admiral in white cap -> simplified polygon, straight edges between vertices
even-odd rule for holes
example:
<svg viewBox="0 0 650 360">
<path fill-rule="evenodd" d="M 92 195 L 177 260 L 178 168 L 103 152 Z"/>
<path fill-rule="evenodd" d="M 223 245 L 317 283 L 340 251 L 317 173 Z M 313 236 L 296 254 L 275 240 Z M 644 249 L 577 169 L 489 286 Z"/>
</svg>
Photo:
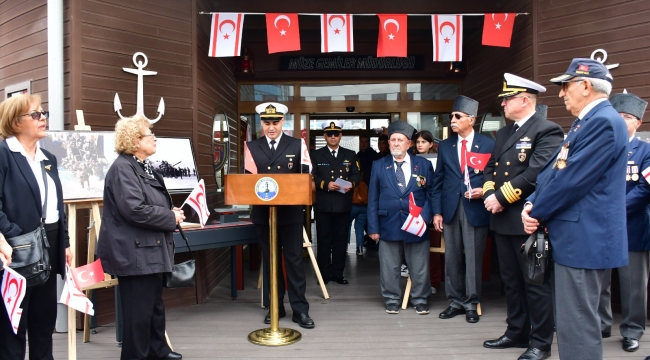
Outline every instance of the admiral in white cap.
<svg viewBox="0 0 650 360">
<path fill-rule="evenodd" d="M 511 97 L 524 92 L 536 95 L 541 92 L 545 92 L 547 88 L 530 80 L 509 73 L 505 73 L 504 76 L 503 87 L 502 92 L 497 96 L 500 98 L 506 98 Z"/>
</svg>

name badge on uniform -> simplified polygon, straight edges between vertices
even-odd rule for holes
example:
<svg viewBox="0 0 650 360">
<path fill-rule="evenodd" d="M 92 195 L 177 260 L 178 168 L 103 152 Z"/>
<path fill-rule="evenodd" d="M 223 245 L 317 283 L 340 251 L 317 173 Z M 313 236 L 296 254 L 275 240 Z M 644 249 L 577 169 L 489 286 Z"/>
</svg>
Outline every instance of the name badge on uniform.
<svg viewBox="0 0 650 360">
<path fill-rule="evenodd" d="M 568 155 L 569 149 L 569 142 L 566 142 L 562 147 L 556 159 L 556 161 L 553 166 L 553 168 L 558 168 L 556 169 L 561 170 L 565 168 L 567 164 Z"/>
<path fill-rule="evenodd" d="M 291 158 L 295 157 L 295 155 L 286 155 L 287 158 Z"/>
</svg>

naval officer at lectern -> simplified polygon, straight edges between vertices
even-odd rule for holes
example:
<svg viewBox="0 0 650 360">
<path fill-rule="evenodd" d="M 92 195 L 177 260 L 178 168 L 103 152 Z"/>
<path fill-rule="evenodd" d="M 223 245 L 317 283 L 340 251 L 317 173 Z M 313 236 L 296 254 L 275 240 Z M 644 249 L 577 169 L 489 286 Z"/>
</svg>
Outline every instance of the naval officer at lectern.
<svg viewBox="0 0 650 360">
<path fill-rule="evenodd" d="M 285 317 L 286 313 L 283 302 L 285 290 L 288 290 L 290 303 L 293 312 L 292 321 L 297 323 L 304 328 L 312 328 L 316 325 L 309 316 L 309 304 L 305 296 L 306 284 L 302 253 L 303 249 L 303 226 L 305 218 L 302 205 L 291 206 L 277 206 L 277 223 L 278 245 L 282 251 L 278 251 L 278 265 L 283 253 L 288 283 L 285 287 L 282 271 L 278 271 L 278 300 L 279 318 Z M 256 112 L 260 114 L 262 130 L 264 135 L 260 138 L 246 143 L 256 165 L 259 174 L 290 174 L 309 173 L 308 167 L 301 168 L 301 140 L 283 134 L 284 115 L 288 110 L 287 106 L 277 103 L 264 103 L 256 106 Z M 269 217 L 269 206 L 254 205 L 252 211 L 251 218 L 259 238 L 264 258 L 264 270 L 267 280 L 269 276 L 270 243 Z M 270 311 L 264 319 L 265 324 L 270 324 Z"/>
</svg>

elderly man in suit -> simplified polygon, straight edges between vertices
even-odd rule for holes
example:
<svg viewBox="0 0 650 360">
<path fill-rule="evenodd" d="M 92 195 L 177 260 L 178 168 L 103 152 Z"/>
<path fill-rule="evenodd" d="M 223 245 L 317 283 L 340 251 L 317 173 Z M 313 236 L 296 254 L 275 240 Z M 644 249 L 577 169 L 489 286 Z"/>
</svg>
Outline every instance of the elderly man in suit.
<svg viewBox="0 0 650 360">
<path fill-rule="evenodd" d="M 576 117 L 562 145 L 556 150 L 538 176 L 536 190 L 528 198 L 522 213 L 522 219 L 526 233 L 534 233 L 541 225 L 547 229 L 554 259 L 554 292 L 558 346 L 561 359 L 582 360 L 593 360 L 602 359 L 603 350 L 598 311 L 601 291 L 608 269 L 621 267 L 628 264 L 625 194 L 625 174 L 627 164 L 628 136 L 626 126 L 607 98 L 611 91 L 613 79 L 607 68 L 600 62 L 589 59 L 575 58 L 565 73 L 550 81 L 562 86 L 559 94 L 569 112 Z"/>
<path fill-rule="evenodd" d="M 304 328 L 313 328 L 315 324 L 309 315 L 309 304 L 305 296 L 306 283 L 302 257 L 303 239 L 302 235 L 304 220 L 303 206 L 277 206 L 277 221 L 278 243 L 282 250 L 277 252 L 279 258 L 283 253 L 286 269 L 288 286 L 285 286 L 284 278 L 278 270 L 278 305 L 280 319 L 286 315 L 283 303 L 285 288 L 288 288 L 289 298 L 293 312 L 292 321 Z M 260 115 L 262 128 L 264 136 L 247 143 L 248 148 L 260 174 L 309 173 L 308 166 L 301 166 L 301 140 L 282 134 L 282 127 L 284 123 L 284 116 L 288 111 L 287 106 L 277 103 L 264 103 L 257 106 L 256 110 Z M 256 227 L 264 258 L 264 270 L 267 280 L 269 277 L 270 250 L 269 243 L 269 206 L 259 206 L 255 205 L 252 210 L 251 218 Z M 264 319 L 265 324 L 270 324 L 270 311 Z"/>
<path fill-rule="evenodd" d="M 352 208 L 352 190 L 359 182 L 361 177 L 355 152 L 344 148 L 339 145 L 342 138 L 342 132 L 343 124 L 337 120 L 323 123 L 324 137 L 328 145 L 312 152 L 313 173 L 316 186 L 316 200 L 313 206 L 316 221 L 317 239 L 317 262 L 323 276 L 323 281 L 327 284 L 330 280 L 343 285 L 348 284 L 348 280 L 344 277 L 343 273 L 347 256 L 347 234 L 350 215 Z M 346 185 L 341 185 L 335 181 L 340 180 L 348 181 Z"/>
<path fill-rule="evenodd" d="M 561 143 L 563 139 L 563 133 L 560 126 L 548 120 L 536 111 L 537 94 L 547 91 L 544 87 L 534 82 L 506 72 L 504 76 L 503 90 L 499 95 L 506 119 L 514 121 L 498 131 L 494 150 L 484 172 L 484 205 L 491 214 L 490 228 L 494 233 L 497 247 L 501 280 L 506 297 L 507 309 L 507 328 L 505 334 L 498 339 L 485 341 L 483 347 L 500 349 L 513 347 L 528 348 L 518 360 L 535 360 L 549 357 L 554 334 L 554 325 L 552 299 L 550 283 L 539 285 L 525 283 L 523 273 L 525 264 L 520 252 L 529 235 L 524 231 L 523 224 L 519 221 L 524 204 L 524 199 L 534 191 L 538 173 Z"/>
<path fill-rule="evenodd" d="M 634 136 L 641 123 L 648 102 L 632 94 L 620 93 L 614 95 L 609 99 L 613 107 L 621 116 L 627 126 L 629 138 L 626 178 L 626 197 L 628 250 L 629 264 L 618 269 L 620 287 L 622 320 L 619 329 L 623 338 L 622 347 L 624 351 L 633 352 L 639 349 L 639 340 L 644 333 L 647 316 L 647 288 L 650 263 L 650 186 L 642 174 L 644 170 L 650 168 L 650 144 L 640 140 Z M 599 310 L 601 321 L 601 332 L 603 337 L 611 337 L 612 318 L 610 296 L 611 269 L 608 269 L 602 289 Z"/>
<path fill-rule="evenodd" d="M 412 281 L 411 300 L 417 314 L 424 315 L 429 313 L 427 298 L 431 293 L 429 273 L 429 238 L 426 224 L 432 219 L 429 204 L 431 196 L 431 180 L 434 174 L 432 164 L 425 158 L 412 156 L 407 153 L 414 128 L 407 123 L 399 120 L 392 123 L 388 126 L 390 154 L 373 162 L 369 184 L 368 203 L 368 235 L 375 241 L 379 241 L 380 281 L 382 294 L 388 314 L 398 314 L 401 294 L 400 283 L 400 267 L 404 257 L 408 264 Z M 414 205 L 421 208 L 420 218 L 415 219 L 412 223 L 407 222 L 411 213 L 410 196 L 414 198 Z M 419 222 L 420 231 L 408 232 L 406 225 Z"/>
<path fill-rule="evenodd" d="M 446 245 L 445 260 L 445 291 L 450 304 L 446 310 L 439 314 L 440 319 L 449 319 L 465 313 L 467 322 L 474 323 L 479 321 L 477 306 L 481 298 L 482 264 L 490 218 L 490 213 L 485 208 L 481 199 L 483 195 L 483 175 L 481 170 L 471 167 L 467 153 L 471 152 L 488 154 L 492 153 L 495 140 L 474 132 L 473 128 L 478 110 L 478 102 L 468 97 L 460 95 L 455 100 L 450 117 L 452 130 L 455 134 L 440 143 L 434 182 L 434 195 L 432 203 L 433 221 L 436 230 L 444 233 Z"/>
</svg>

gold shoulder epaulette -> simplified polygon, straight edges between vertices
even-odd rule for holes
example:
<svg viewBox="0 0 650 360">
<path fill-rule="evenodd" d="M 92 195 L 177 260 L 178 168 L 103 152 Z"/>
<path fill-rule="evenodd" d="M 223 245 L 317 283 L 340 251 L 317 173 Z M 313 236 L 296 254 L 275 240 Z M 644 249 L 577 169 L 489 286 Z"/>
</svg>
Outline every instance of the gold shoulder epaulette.
<svg viewBox="0 0 650 360">
<path fill-rule="evenodd" d="M 500 189 L 502 192 L 504 196 L 509 203 L 513 203 L 519 200 L 522 193 L 522 191 L 521 190 L 517 188 L 513 188 L 512 184 L 509 182 L 507 182 L 502 185 Z"/>
</svg>

